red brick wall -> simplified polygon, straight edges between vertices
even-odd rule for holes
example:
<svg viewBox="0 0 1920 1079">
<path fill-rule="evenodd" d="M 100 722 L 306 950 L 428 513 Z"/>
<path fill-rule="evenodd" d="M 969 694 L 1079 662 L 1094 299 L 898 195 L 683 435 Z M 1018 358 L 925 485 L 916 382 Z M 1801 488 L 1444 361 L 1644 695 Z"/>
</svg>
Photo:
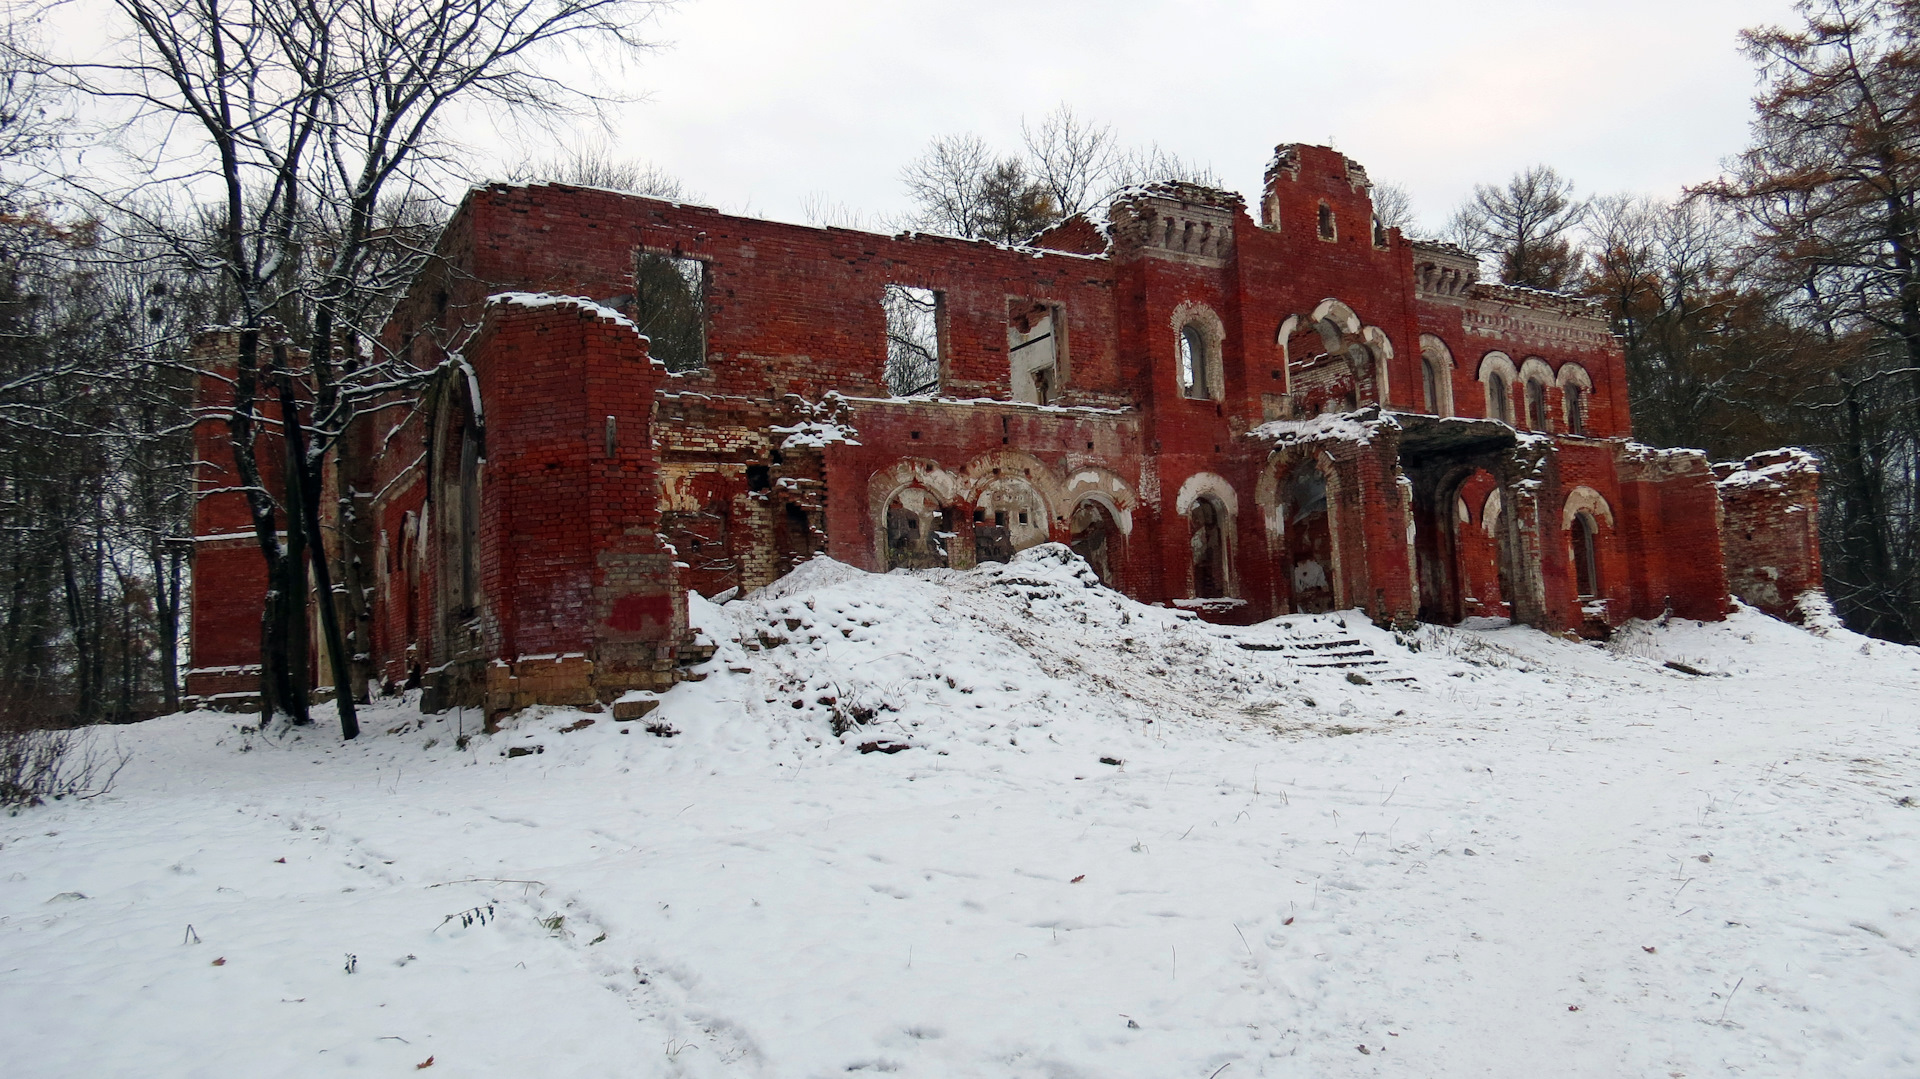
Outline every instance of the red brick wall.
<svg viewBox="0 0 1920 1079">
<path fill-rule="evenodd" d="M 1810 455 L 1798 450 L 1780 450 L 1755 455 L 1738 464 L 1714 465 L 1722 511 L 1727 580 L 1738 598 L 1772 615 L 1797 620 L 1802 613 L 1794 602 L 1801 594 L 1823 588 L 1818 535 L 1818 464 Z"/>
<path fill-rule="evenodd" d="M 823 546 L 837 559 L 882 569 L 885 489 L 915 474 L 947 490 L 963 562 L 973 556 L 969 516 L 996 469 L 1019 471 L 1046 499 L 1045 537 L 1065 541 L 1075 500 L 1102 484 L 1131 525 L 1112 557 L 1121 588 L 1148 602 L 1181 600 L 1193 594 L 1188 522 L 1178 514 L 1181 486 L 1204 474 L 1234 496 L 1229 591 L 1245 605 L 1210 617 L 1261 619 L 1285 609 L 1291 585 L 1258 500 L 1279 435 L 1257 433 L 1290 382 L 1278 331 L 1291 315 L 1303 334 L 1322 301 L 1336 298 L 1385 340 L 1388 408 L 1423 410 L 1420 334 L 1433 333 L 1449 347 L 1455 414 L 1485 414 L 1478 368 L 1489 351 L 1587 371 L 1586 438 L 1566 438 L 1559 381 L 1549 395 L 1552 434 L 1518 507 L 1531 560 L 1513 595 L 1500 595 L 1496 546 L 1481 526 L 1490 474 L 1466 482 L 1467 521 L 1454 520 L 1460 590 L 1492 614 L 1519 595 L 1548 629 L 1579 623 L 1565 499 L 1584 486 L 1605 502 L 1596 543 L 1608 621 L 1662 611 L 1716 618 L 1726 605 L 1719 518 L 1724 501 L 1743 538 L 1728 541 L 1740 567 L 1771 567 L 1788 588 L 1819 578 L 1806 483 L 1784 494 L 1716 491 L 1703 460 L 1628 447 L 1624 356 L 1601 322 L 1576 300 L 1483 284 L 1429 294 L 1416 284 L 1416 258 L 1436 258 L 1392 231 L 1375 236 L 1367 175 L 1335 150 L 1301 145 L 1278 152 L 1253 219 L 1233 195 L 1182 186 L 1132 194 L 1106 230 L 1077 218 L 1027 250 L 929 235 L 888 236 L 760 221 L 653 199 L 561 185 L 475 188 L 397 310 L 385 341 L 426 369 L 461 351 L 475 368 L 486 426 L 482 546 L 489 657 L 585 652 L 612 669 L 660 662 L 685 623 L 677 589 L 755 588 Z M 431 413 L 397 409 L 372 417 L 356 435 L 370 450 L 364 474 L 344 479 L 373 497 L 364 560 L 375 567 L 374 649 L 383 678 L 396 683 L 444 661 L 441 522 L 435 522 Z M 1405 620 L 1419 608 L 1396 430 L 1367 443 L 1329 443 L 1340 593 L 1382 621 Z M 593 308 L 486 306 L 486 297 L 507 290 L 579 295 L 617 307 L 629 298 L 636 249 L 699 259 L 707 268 L 706 369 L 668 377 L 644 359 L 634 332 Z M 242 499 L 217 493 L 198 509 L 203 563 L 195 581 L 195 665 L 238 667 L 256 661 L 259 581 L 244 570 L 246 543 L 214 538 L 248 530 Z M 942 295 L 943 401 L 886 399 L 883 289 L 890 283 L 935 289 Z M 1011 404 L 1006 319 L 1014 299 L 1059 305 L 1063 408 Z M 1180 310 L 1217 328 L 1218 383 L 1204 401 L 1183 396 L 1177 366 Z M 852 440 L 790 448 L 777 430 L 828 407 L 831 393 Z M 227 461 L 222 424 L 201 429 L 201 459 Z M 1172 206 L 1198 246 L 1154 232 Z M 1293 340 L 1303 364 L 1321 347 L 1309 332 Z M 400 540 L 410 513 L 421 532 L 411 555 Z M 224 384 L 208 380 L 203 401 L 217 413 Z M 605 453 L 606 417 L 617 417 L 618 450 Z M 199 479 L 204 491 L 232 482 L 210 467 Z M 1513 415 L 1527 423 L 1521 384 L 1515 380 Z M 1321 238 L 1323 204 L 1336 234 Z"/>
<path fill-rule="evenodd" d="M 467 353 L 479 380 L 486 435 L 481 534 L 490 654 L 501 657 L 578 652 L 595 657 L 609 645 L 665 644 L 676 640 L 686 625 L 667 554 L 658 537 L 657 465 L 650 427 L 655 394 L 663 374 L 644 352 L 642 339 L 624 322 L 572 304 L 533 307 L 495 304 Z M 616 443 L 611 457 L 606 452 L 607 417 L 615 419 Z"/>
</svg>

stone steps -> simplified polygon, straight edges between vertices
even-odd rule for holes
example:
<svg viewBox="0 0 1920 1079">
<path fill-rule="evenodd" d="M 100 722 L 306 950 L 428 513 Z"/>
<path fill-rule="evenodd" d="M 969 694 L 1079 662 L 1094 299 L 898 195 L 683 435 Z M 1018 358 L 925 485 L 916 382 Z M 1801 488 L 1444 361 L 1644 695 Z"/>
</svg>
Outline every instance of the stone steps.
<svg viewBox="0 0 1920 1079">
<path fill-rule="evenodd" d="M 1376 681 L 1412 682 L 1411 676 L 1391 675 L 1392 662 L 1361 640 L 1346 632 L 1343 624 L 1332 620 L 1311 619 L 1303 622 L 1283 623 L 1278 630 L 1258 636 L 1236 636 L 1233 643 L 1242 650 L 1280 654 L 1295 666 L 1310 669 L 1335 669 L 1373 672 Z"/>
</svg>

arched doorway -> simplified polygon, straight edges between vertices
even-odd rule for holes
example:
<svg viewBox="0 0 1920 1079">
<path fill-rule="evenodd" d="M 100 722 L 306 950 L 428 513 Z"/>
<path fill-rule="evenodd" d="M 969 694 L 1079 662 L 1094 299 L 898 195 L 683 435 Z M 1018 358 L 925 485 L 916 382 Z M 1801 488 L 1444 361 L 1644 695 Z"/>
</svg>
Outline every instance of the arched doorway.
<svg viewBox="0 0 1920 1079">
<path fill-rule="evenodd" d="M 999 476 L 988 483 L 978 496 L 973 516 L 974 558 L 976 563 L 1009 561 L 1014 553 L 1047 541 L 1049 516 L 1046 504 L 1032 484 L 1017 476 Z"/>
<path fill-rule="evenodd" d="M 1227 512 L 1211 494 L 1196 498 L 1188 515 L 1194 598 L 1220 598 L 1228 596 L 1228 563 L 1226 545 Z"/>
<path fill-rule="evenodd" d="M 886 512 L 886 568 L 924 569 L 949 566 L 953 529 L 950 508 L 940 504 L 931 492 L 922 487 L 910 486 L 897 493 L 889 503 Z"/>
<path fill-rule="evenodd" d="M 1592 517 L 1585 511 L 1575 513 L 1570 533 L 1577 600 L 1588 601 L 1600 596 L 1601 582 L 1596 550 L 1597 527 Z"/>
<path fill-rule="evenodd" d="M 1292 610 L 1297 613 L 1320 613 L 1333 610 L 1336 602 L 1333 578 L 1333 552 L 1325 476 L 1312 463 L 1302 462 L 1289 474 L 1282 488 L 1281 502 L 1285 516 L 1286 557 Z"/>
<path fill-rule="evenodd" d="M 1102 583 L 1111 588 L 1116 584 L 1113 566 L 1119 539 L 1119 528 L 1111 513 L 1098 499 L 1084 498 L 1076 505 L 1069 519 L 1070 547 L 1092 567 Z"/>
</svg>

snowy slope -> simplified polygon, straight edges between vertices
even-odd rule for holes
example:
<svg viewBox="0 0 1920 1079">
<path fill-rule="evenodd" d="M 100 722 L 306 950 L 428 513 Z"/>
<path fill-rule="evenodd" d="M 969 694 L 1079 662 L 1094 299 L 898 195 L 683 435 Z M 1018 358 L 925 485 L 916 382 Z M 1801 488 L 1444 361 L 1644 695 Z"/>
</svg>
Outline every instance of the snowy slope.
<svg viewBox="0 0 1920 1079">
<path fill-rule="evenodd" d="M 973 571 L 872 576 L 821 560 L 760 594 L 694 615 L 720 647 L 704 681 L 679 686 L 641 723 L 548 709 L 476 738 L 473 714 L 420 718 L 399 702 L 362 721 L 370 736 L 345 747 L 325 730 L 259 735 L 236 716 L 191 713 L 112 732 L 134 758 L 111 795 L 0 817 L 0 1000 L 9 1075 L 319 1075 L 343 1072 L 518 1076 L 1531 1076 L 1920 1075 L 1920 654 L 1831 629 L 1816 635 L 1743 610 L 1725 624 L 1635 625 L 1604 649 L 1523 629 L 1379 631 L 1355 613 L 1226 630 L 1107 592 L 1061 547 Z"/>
</svg>

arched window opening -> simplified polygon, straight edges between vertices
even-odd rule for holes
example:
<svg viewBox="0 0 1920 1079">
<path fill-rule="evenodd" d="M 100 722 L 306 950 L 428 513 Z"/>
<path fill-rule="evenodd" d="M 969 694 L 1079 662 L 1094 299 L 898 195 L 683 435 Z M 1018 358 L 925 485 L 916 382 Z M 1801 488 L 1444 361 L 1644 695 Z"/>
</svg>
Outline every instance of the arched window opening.
<svg viewBox="0 0 1920 1079">
<path fill-rule="evenodd" d="M 1325 203 L 1321 203 L 1318 208 L 1318 233 L 1321 240 L 1332 241 L 1337 239 L 1335 216 L 1331 208 Z"/>
<path fill-rule="evenodd" d="M 1600 590 L 1595 540 L 1596 527 L 1591 516 L 1583 511 L 1575 515 L 1572 528 L 1572 551 L 1578 597 L 1584 600 L 1598 597 Z"/>
<path fill-rule="evenodd" d="M 1538 379 L 1529 379 L 1526 383 L 1525 392 L 1528 426 L 1530 430 L 1545 431 L 1550 429 L 1546 383 Z"/>
<path fill-rule="evenodd" d="M 1586 435 L 1584 399 L 1584 390 L 1576 384 L 1568 384 L 1563 390 L 1569 431 L 1576 435 Z"/>
<path fill-rule="evenodd" d="M 1454 360 L 1444 341 L 1435 335 L 1422 334 L 1419 339 L 1421 357 L 1424 365 L 1431 365 L 1431 375 L 1423 370 L 1423 387 L 1431 387 L 1427 395 L 1429 410 L 1434 415 L 1450 416 L 1456 413 L 1452 383 Z"/>
<path fill-rule="evenodd" d="M 1226 517 L 1224 509 L 1209 495 L 1196 500 L 1189 515 L 1194 598 L 1219 598 L 1227 596 Z"/>
<path fill-rule="evenodd" d="M 1179 376 L 1183 393 L 1187 398 L 1206 399 L 1212 397 L 1207 382 L 1208 348 L 1206 339 L 1197 326 L 1187 325 L 1181 329 L 1179 337 Z"/>
<path fill-rule="evenodd" d="M 1429 357 L 1423 357 L 1421 362 L 1422 370 L 1424 410 L 1431 414 L 1440 414 L 1441 407 L 1439 375 L 1433 359 Z"/>
<path fill-rule="evenodd" d="M 1488 375 L 1486 383 L 1487 389 L 1487 414 L 1490 418 L 1511 423 L 1513 418 L 1512 406 L 1508 384 L 1504 376 L 1497 372 Z"/>
<path fill-rule="evenodd" d="M 1109 511 L 1097 499 L 1085 498 L 1075 507 L 1069 522 L 1071 534 L 1070 547 L 1092 567 L 1104 586 L 1115 587 L 1113 564 L 1119 533 L 1117 525 Z"/>
</svg>

